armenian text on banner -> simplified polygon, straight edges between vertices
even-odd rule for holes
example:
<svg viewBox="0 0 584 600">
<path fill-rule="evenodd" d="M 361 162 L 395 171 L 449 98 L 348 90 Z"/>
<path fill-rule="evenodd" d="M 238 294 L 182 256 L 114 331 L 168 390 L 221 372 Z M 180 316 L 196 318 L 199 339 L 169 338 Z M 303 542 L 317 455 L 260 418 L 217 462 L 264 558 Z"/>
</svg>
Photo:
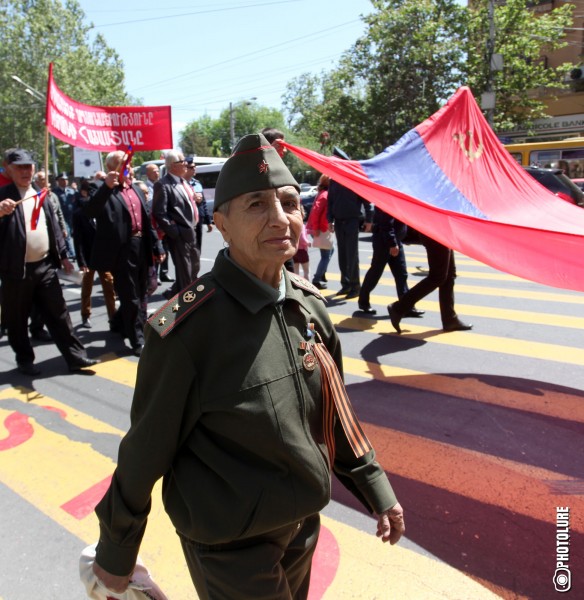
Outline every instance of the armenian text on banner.
<svg viewBox="0 0 584 600">
<path fill-rule="evenodd" d="M 47 94 L 46 122 L 49 132 L 59 139 L 74 146 L 91 150 L 107 152 L 115 150 L 125 150 L 131 145 L 135 152 L 158 150 L 172 147 L 171 106 L 142 107 L 144 106 L 126 107 L 92 106 L 79 103 L 66 96 L 57 86 L 53 80 L 52 65 L 50 63 Z"/>
</svg>

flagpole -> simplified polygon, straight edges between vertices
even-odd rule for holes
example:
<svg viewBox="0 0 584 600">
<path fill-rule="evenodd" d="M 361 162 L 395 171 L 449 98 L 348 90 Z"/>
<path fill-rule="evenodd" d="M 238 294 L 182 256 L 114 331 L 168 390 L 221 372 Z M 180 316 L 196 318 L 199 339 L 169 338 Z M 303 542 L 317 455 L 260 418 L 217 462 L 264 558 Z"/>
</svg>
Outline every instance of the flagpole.
<svg viewBox="0 0 584 600">
<path fill-rule="evenodd" d="M 44 166 L 46 182 L 47 187 L 50 187 L 49 178 L 49 134 L 48 125 L 45 119 L 45 144 L 44 155 L 45 159 Z"/>
</svg>

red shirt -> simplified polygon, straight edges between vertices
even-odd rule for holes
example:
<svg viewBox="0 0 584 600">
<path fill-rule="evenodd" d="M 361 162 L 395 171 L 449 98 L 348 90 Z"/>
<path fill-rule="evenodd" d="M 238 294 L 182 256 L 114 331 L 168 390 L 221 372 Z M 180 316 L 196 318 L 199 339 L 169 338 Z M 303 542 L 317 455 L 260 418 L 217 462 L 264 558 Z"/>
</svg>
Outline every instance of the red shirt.
<svg viewBox="0 0 584 600">
<path fill-rule="evenodd" d="M 123 187 L 121 193 L 121 194 L 125 202 L 131 217 L 131 233 L 134 234 L 142 231 L 142 208 L 140 199 L 135 191 L 132 187 Z"/>
</svg>

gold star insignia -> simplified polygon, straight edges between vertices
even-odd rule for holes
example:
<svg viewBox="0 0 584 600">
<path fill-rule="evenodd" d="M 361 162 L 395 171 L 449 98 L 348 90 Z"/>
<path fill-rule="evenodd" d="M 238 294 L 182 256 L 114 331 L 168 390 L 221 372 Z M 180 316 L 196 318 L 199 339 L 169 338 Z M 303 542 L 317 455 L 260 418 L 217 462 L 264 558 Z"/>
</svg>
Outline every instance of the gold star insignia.
<svg viewBox="0 0 584 600">
<path fill-rule="evenodd" d="M 192 302 L 195 300 L 196 296 L 193 291 L 188 290 L 190 291 L 185 292 L 183 296 L 183 300 L 188 303 Z"/>
<path fill-rule="evenodd" d="M 164 316 L 160 318 L 159 322 L 159 326 L 163 326 L 165 323 L 167 319 Z"/>
<path fill-rule="evenodd" d="M 176 313 L 177 312 L 179 311 L 180 307 L 181 306 L 177 303 L 172 307 L 172 311 Z"/>
</svg>

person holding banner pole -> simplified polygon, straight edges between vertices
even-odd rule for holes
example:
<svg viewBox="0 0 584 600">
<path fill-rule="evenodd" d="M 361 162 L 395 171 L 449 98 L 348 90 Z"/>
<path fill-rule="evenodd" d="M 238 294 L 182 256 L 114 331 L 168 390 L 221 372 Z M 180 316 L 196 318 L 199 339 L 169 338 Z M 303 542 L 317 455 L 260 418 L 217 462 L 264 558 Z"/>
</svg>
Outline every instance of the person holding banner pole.
<svg viewBox="0 0 584 600">
<path fill-rule="evenodd" d="M 111 325 L 128 338 L 135 356 L 140 356 L 144 342 L 144 319 L 142 311 L 142 302 L 146 292 L 148 268 L 154 264 L 153 256 L 160 262 L 165 256 L 160 242 L 151 222 L 145 199 L 141 190 L 131 182 L 130 173 L 124 174 L 125 163 L 124 159 L 125 153 L 121 151 L 113 151 L 106 156 L 106 167 L 107 173 L 105 181 L 91 184 L 90 198 L 84 206 L 85 215 L 96 220 L 96 230 L 90 263 L 95 270 L 112 272 L 114 280 L 114 286 L 120 305 Z"/>
</svg>

